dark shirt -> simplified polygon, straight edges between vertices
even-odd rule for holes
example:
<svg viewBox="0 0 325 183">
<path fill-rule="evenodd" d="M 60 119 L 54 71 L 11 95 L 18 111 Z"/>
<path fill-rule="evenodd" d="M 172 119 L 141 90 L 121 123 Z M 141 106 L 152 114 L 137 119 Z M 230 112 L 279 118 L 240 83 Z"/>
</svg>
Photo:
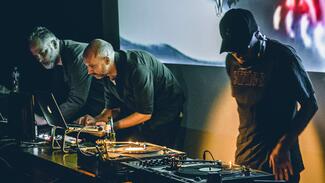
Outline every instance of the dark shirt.
<svg viewBox="0 0 325 183">
<path fill-rule="evenodd" d="M 53 90 L 56 98 L 60 98 L 60 108 L 65 119 L 69 121 L 74 120 L 75 118 L 87 113 L 94 115 L 96 115 L 103 109 L 104 105 L 103 86 L 101 81 L 95 79 L 87 73 L 87 67 L 83 63 L 83 58 L 82 54 L 87 45 L 86 43 L 82 43 L 70 40 L 61 40 L 60 43 L 60 53 L 63 66 L 58 65 L 55 67 L 56 73 L 53 78 L 53 83 L 54 87 Z"/>
<path fill-rule="evenodd" d="M 169 69 L 150 54 L 143 51 L 120 51 L 115 53 L 115 61 L 117 72 L 116 85 L 108 78 L 104 79 L 106 107 L 110 109 L 118 107 L 122 105 L 126 106 L 130 111 L 145 114 L 152 114 L 150 122 L 145 122 L 153 128 L 159 125 L 170 122 L 177 118 L 182 110 L 184 99 L 183 92 L 178 82 Z"/>
<path fill-rule="evenodd" d="M 239 132 L 237 140 L 236 163 L 263 170 L 270 172 L 272 171 L 268 163 L 270 153 L 283 135 L 288 132 L 290 126 L 294 126 L 293 119 L 297 111 L 297 102 L 301 103 L 308 99 L 314 92 L 312 85 L 308 76 L 303 67 L 300 59 L 296 54 L 293 48 L 290 47 L 273 40 L 267 40 L 265 54 L 260 58 L 254 60 L 250 60 L 248 65 L 244 66 L 239 64 L 230 53 L 226 59 L 226 68 L 231 81 L 232 93 L 237 102 L 240 121 Z M 292 164 L 296 172 L 303 170 L 304 168 L 299 147 L 298 139 L 290 150 Z"/>
</svg>

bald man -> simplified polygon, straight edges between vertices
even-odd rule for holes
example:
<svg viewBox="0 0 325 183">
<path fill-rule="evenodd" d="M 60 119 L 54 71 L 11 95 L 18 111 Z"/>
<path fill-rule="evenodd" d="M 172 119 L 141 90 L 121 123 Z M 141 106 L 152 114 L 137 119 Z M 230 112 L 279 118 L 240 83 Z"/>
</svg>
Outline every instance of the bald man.
<svg viewBox="0 0 325 183">
<path fill-rule="evenodd" d="M 105 91 L 105 108 L 100 115 L 93 117 L 89 115 L 80 119 L 80 123 L 88 125 L 107 123 L 108 119 L 112 116 L 113 109 L 120 108 L 123 114 L 117 117 L 113 127 L 117 133 L 117 138 L 121 140 L 142 140 L 171 147 L 174 147 L 177 133 L 181 122 L 184 97 L 183 92 L 178 82 L 170 70 L 163 64 L 158 61 L 155 57 L 148 53 L 143 51 L 114 51 L 110 43 L 100 39 L 94 39 L 87 47 L 84 52 L 84 63 L 87 67 L 88 73 L 98 79 L 103 79 Z"/>
</svg>

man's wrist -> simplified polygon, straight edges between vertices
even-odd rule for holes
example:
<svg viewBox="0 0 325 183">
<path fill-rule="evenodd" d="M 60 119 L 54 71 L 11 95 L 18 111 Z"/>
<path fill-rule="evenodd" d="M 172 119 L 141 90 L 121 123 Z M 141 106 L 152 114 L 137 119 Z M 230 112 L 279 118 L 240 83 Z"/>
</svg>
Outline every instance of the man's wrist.
<svg viewBox="0 0 325 183">
<path fill-rule="evenodd" d="M 96 118 L 98 117 L 96 117 L 94 118 L 96 122 L 103 122 L 108 123 L 108 119 L 107 119 L 100 117 Z"/>
<path fill-rule="evenodd" d="M 280 144 L 282 149 L 289 150 L 292 145 L 295 141 L 297 139 L 296 136 L 295 136 L 291 134 L 287 134 L 283 136 L 282 136 L 279 141 L 279 145 Z"/>
<path fill-rule="evenodd" d="M 117 121 L 113 123 L 113 128 L 114 130 L 118 130 L 119 128 L 119 121 Z"/>
</svg>

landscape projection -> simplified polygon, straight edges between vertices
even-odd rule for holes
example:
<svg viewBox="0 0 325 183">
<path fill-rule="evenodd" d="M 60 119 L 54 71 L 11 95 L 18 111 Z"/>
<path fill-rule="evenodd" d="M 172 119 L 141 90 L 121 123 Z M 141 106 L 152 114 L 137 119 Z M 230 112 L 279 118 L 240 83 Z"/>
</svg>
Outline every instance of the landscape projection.
<svg viewBox="0 0 325 183">
<path fill-rule="evenodd" d="M 219 54 L 221 42 L 221 38 L 219 34 L 219 21 L 223 15 L 229 8 L 226 0 L 224 0 L 222 14 L 218 12 L 217 0 L 119 0 L 119 15 L 120 49 L 139 49 L 147 51 L 159 58 L 163 63 L 180 64 L 205 65 L 210 66 L 224 66 L 224 62 L 226 54 Z M 268 38 L 276 39 L 295 48 L 298 54 L 302 59 L 304 66 L 308 71 L 325 72 L 325 0 L 233 0 L 232 8 L 242 8 L 251 10 L 255 16 L 261 32 L 265 34 Z"/>
</svg>

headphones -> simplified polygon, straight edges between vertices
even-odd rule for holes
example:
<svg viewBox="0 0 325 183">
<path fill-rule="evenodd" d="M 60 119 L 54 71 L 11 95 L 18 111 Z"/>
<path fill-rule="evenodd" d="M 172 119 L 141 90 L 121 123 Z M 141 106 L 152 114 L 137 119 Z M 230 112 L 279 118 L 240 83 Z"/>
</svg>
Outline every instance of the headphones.
<svg viewBox="0 0 325 183">
<path fill-rule="evenodd" d="M 240 62 L 241 66 L 244 67 L 248 67 L 255 63 L 253 62 L 255 62 L 264 55 L 266 48 L 266 43 L 267 39 L 265 35 L 264 35 L 259 31 L 255 31 L 257 32 L 254 32 L 248 46 L 247 45 L 248 51 L 248 55 L 250 59 L 245 60 L 244 62 Z M 237 58 L 237 62 L 239 62 Z"/>
<path fill-rule="evenodd" d="M 261 33 L 260 31 L 256 31 L 253 35 L 249 45 L 248 44 L 248 48 L 253 56 L 256 56 L 256 58 L 260 58 L 264 55 L 266 47 L 266 40 L 267 40 L 266 36 Z"/>
</svg>

